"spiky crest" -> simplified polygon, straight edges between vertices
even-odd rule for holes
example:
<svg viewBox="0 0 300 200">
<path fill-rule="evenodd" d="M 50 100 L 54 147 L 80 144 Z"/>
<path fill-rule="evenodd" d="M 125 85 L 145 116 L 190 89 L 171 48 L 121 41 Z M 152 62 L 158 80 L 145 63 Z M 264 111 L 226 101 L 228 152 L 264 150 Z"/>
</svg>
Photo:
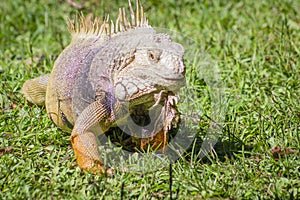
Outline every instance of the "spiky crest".
<svg viewBox="0 0 300 200">
<path fill-rule="evenodd" d="M 100 37 L 104 37 L 109 36 L 132 29 L 139 27 L 149 27 L 148 21 L 139 0 L 136 0 L 136 10 L 135 14 L 131 4 L 131 0 L 128 0 L 130 15 L 130 21 L 127 16 L 125 8 L 119 8 L 119 14 L 117 19 L 114 23 L 112 20 L 109 20 L 109 15 L 106 16 L 103 21 L 98 17 L 93 18 L 91 15 L 84 16 L 82 13 L 76 15 L 75 20 L 70 20 L 69 17 L 67 21 L 68 23 L 68 28 L 71 34 L 73 39 L 79 37 L 85 37 L 89 35 Z"/>
</svg>

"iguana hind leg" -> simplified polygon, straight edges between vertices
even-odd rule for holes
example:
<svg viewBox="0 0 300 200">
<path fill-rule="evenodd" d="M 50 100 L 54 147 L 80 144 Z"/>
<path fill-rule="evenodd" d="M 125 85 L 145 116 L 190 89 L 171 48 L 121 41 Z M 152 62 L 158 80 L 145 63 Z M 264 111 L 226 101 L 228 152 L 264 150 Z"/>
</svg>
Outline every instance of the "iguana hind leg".
<svg viewBox="0 0 300 200">
<path fill-rule="evenodd" d="M 102 104 L 101 101 L 95 101 L 86 108 L 84 110 L 79 116 L 76 121 L 74 128 L 71 135 L 71 140 L 75 155 L 77 159 L 78 165 L 84 170 L 97 173 L 97 172 L 104 173 L 112 174 L 112 169 L 105 170 L 103 163 L 101 159 L 97 141 L 96 134 L 91 131 L 92 128 L 98 125 L 101 127 L 99 128 L 97 134 L 104 133 L 108 128 L 110 126 L 109 117 L 111 117 L 109 112 L 105 105 Z"/>
<path fill-rule="evenodd" d="M 50 75 L 51 74 L 45 74 L 34 79 L 28 80 L 23 84 L 22 88 L 22 92 L 25 97 L 29 102 L 39 105 L 43 105 L 45 104 L 46 90 Z"/>
</svg>

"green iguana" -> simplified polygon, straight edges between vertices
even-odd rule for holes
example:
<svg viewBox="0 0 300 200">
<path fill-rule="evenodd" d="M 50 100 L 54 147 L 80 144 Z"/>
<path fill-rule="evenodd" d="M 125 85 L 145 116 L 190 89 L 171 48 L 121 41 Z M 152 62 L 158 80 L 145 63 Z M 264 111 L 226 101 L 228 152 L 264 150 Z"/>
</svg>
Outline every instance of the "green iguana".
<svg viewBox="0 0 300 200">
<path fill-rule="evenodd" d="M 108 132 L 112 127 L 126 126 L 131 119 L 140 129 L 125 128 L 131 136 L 129 143 L 139 148 L 152 147 L 152 149 L 164 149 L 169 139 L 169 132 L 179 123 L 179 113 L 176 106 L 178 99 L 178 91 L 185 83 L 185 66 L 183 60 L 184 50 L 181 45 L 172 41 L 169 35 L 156 32 L 148 23 L 142 7 L 137 0 L 135 13 L 129 0 L 130 21 L 124 8 L 119 10 L 119 16 L 115 22 L 109 21 L 109 15 L 102 21 L 97 18 L 93 20 L 89 17 L 81 17 L 73 21 L 69 20 L 68 26 L 72 36 L 71 42 L 58 57 L 51 73 L 25 82 L 22 88 L 22 92 L 28 101 L 40 105 L 45 105 L 49 118 L 58 126 L 66 131 L 71 132 L 71 141 L 79 166 L 84 170 L 106 172 L 105 168 L 101 160 L 96 136 Z M 146 127 L 150 122 L 154 124 L 152 128 Z M 106 171 L 111 173 L 110 168 Z"/>
</svg>

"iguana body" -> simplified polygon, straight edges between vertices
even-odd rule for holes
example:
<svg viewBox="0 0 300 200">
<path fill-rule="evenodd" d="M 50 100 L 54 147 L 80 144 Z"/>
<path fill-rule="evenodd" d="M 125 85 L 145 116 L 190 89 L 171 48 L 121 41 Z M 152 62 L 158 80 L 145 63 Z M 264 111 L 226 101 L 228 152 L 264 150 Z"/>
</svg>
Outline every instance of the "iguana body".
<svg viewBox="0 0 300 200">
<path fill-rule="evenodd" d="M 127 18 L 125 10 L 120 9 L 117 22 L 108 24 L 108 17 L 101 23 L 99 19 L 94 20 L 82 18 L 68 25 L 72 35 L 72 40 L 70 44 L 60 55 L 56 61 L 51 74 L 41 76 L 35 79 L 26 81 L 23 86 L 22 91 L 24 95 L 29 101 L 41 105 L 45 102 L 47 112 L 51 120 L 64 130 L 71 132 L 71 140 L 78 163 L 82 169 L 92 171 L 105 171 L 100 156 L 97 140 L 97 135 L 105 133 L 112 127 L 124 126 L 131 136 L 130 143 L 142 148 L 150 144 L 153 149 L 163 148 L 167 145 L 168 133 L 179 121 L 179 114 L 176 107 L 178 90 L 184 85 L 184 76 L 185 66 L 183 62 L 183 50 L 182 46 L 171 41 L 167 34 L 158 34 L 148 23 L 141 6 L 136 2 L 136 13 L 134 13 L 129 0 L 131 23 Z M 130 120 L 137 124 L 141 129 L 133 129 L 128 126 Z M 147 127 L 150 121 L 154 122 L 152 127 Z"/>
</svg>

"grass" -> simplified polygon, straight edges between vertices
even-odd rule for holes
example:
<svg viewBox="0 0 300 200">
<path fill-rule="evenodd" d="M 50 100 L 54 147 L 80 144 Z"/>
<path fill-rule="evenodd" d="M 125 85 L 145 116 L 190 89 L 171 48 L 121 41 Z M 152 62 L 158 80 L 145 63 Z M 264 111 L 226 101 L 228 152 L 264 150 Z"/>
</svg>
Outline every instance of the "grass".
<svg viewBox="0 0 300 200">
<path fill-rule="evenodd" d="M 182 33 L 188 38 L 196 43 L 217 63 L 227 102 L 225 119 L 222 135 L 214 151 L 204 160 L 197 160 L 191 155 L 184 159 L 180 159 L 172 165 L 173 198 L 184 199 L 300 199 L 300 193 L 300 97 L 300 48 L 300 2 L 291 0 L 275 1 L 270 0 L 252 1 L 198 1 L 194 0 L 178 1 L 167 0 L 162 2 L 150 1 L 143 3 L 150 22 L 156 27 L 171 29 Z M 0 199 L 105 199 L 162 199 L 169 198 L 169 167 L 165 166 L 151 173 L 144 173 L 139 171 L 125 172 L 117 171 L 113 178 L 100 175 L 95 176 L 81 171 L 76 163 L 69 139 L 69 134 L 63 132 L 53 125 L 48 118 L 44 108 L 28 104 L 20 93 L 20 89 L 25 80 L 50 72 L 56 57 L 71 40 L 66 28 L 65 17 L 74 15 L 78 10 L 101 16 L 105 13 L 111 13 L 112 18 L 116 17 L 116 8 L 127 5 L 126 1 L 106 2 L 98 0 L 80 1 L 84 8 L 76 9 L 65 1 L 14 0 L 0 2 L 0 75 L 1 79 L 0 102 Z M 189 84 L 198 90 L 196 109 L 201 110 L 198 129 L 199 137 L 205 136 L 210 119 L 210 101 L 208 88 L 193 69 L 192 65 L 188 65 L 188 75 Z"/>
</svg>

